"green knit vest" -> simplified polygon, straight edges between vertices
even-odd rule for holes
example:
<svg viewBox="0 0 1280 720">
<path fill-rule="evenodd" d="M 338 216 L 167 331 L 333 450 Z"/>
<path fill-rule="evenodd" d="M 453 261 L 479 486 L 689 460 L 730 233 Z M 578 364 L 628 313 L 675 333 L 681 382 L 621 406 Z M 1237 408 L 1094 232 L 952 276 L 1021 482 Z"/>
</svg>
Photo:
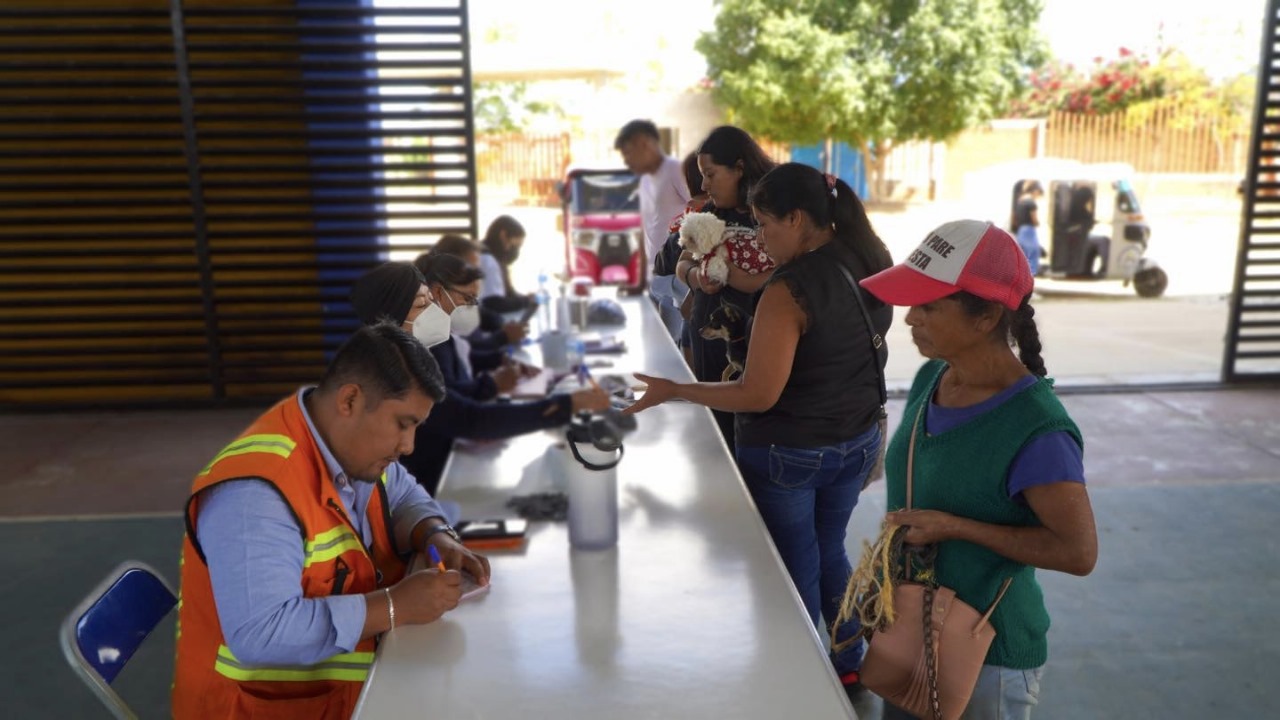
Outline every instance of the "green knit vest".
<svg viewBox="0 0 1280 720">
<path fill-rule="evenodd" d="M 917 434 L 914 461 L 913 508 L 934 509 L 987 523 L 1011 526 L 1034 526 L 1040 524 L 1031 509 L 1008 498 L 1007 473 L 1019 450 L 1031 439 L 1050 432 L 1066 431 L 1083 447 L 1082 435 L 1054 394 L 1051 381 L 1041 380 L 984 414 L 934 437 L 926 433 L 923 424 Z M 954 589 L 959 598 L 982 613 L 991 605 L 1005 577 L 1014 579 L 990 621 L 997 633 L 984 663 L 1016 669 L 1032 669 L 1046 663 L 1049 620 L 1034 568 L 1008 559 L 978 545 L 958 540 L 939 543 L 936 567 L 938 583 Z M 946 365 L 936 360 L 926 363 L 916 375 L 901 422 L 887 450 L 888 508 L 893 511 L 905 507 L 906 467 L 911 430 L 922 404 L 929 402 Z"/>
</svg>

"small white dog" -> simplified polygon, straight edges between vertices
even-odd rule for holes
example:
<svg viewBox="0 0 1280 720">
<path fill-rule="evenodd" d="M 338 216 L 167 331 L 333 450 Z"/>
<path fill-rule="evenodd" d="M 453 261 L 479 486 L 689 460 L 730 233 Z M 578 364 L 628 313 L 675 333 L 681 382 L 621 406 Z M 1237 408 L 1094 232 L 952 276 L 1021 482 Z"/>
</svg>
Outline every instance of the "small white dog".
<svg viewBox="0 0 1280 720">
<path fill-rule="evenodd" d="M 727 249 L 724 244 L 726 223 L 712 213 L 701 212 L 687 215 L 681 223 L 679 244 L 691 252 L 695 260 L 703 262 L 707 277 L 718 283 L 723 284 L 727 281 L 728 275 Z"/>
</svg>

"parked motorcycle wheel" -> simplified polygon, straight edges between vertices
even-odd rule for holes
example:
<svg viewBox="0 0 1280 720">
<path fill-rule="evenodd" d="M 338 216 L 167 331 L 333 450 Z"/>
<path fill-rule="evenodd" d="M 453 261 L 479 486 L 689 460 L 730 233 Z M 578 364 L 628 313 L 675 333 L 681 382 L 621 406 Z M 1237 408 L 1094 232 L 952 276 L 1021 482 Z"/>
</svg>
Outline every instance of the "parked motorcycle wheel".
<svg viewBox="0 0 1280 720">
<path fill-rule="evenodd" d="M 1086 265 L 1088 277 L 1095 279 L 1101 279 L 1106 277 L 1107 269 L 1107 259 L 1095 250 L 1090 250 L 1087 258 Z"/>
<path fill-rule="evenodd" d="M 1167 275 L 1161 268 L 1156 267 L 1138 271 L 1133 278 L 1134 289 L 1141 298 L 1158 298 L 1167 290 L 1168 279 Z"/>
</svg>

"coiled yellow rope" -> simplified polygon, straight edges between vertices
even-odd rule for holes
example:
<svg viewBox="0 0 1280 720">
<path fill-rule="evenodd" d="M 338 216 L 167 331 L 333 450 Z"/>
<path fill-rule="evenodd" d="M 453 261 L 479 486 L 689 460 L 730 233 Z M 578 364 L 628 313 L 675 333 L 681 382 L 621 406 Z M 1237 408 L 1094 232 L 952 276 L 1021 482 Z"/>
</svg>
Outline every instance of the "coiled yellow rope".
<svg viewBox="0 0 1280 720">
<path fill-rule="evenodd" d="M 833 651 L 838 652 L 864 637 L 870 637 L 875 631 L 882 630 L 892 625 L 896 617 L 893 605 L 894 583 L 902 579 L 905 571 L 903 563 L 894 561 L 901 556 L 906 526 L 884 523 L 875 544 L 863 541 L 863 552 L 846 588 L 836 620 L 831 626 Z M 842 642 L 836 640 L 837 629 L 853 618 L 856 612 L 861 624 L 860 632 Z"/>
</svg>

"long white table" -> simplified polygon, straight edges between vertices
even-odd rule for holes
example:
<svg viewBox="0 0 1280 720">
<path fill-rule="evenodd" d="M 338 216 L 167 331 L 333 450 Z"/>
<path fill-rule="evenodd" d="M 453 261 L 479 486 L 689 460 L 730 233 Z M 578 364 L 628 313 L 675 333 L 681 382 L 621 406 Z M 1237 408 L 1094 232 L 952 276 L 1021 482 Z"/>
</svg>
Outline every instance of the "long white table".
<svg viewBox="0 0 1280 720">
<path fill-rule="evenodd" d="M 626 456 L 618 468 L 621 531 L 616 549 L 591 552 L 570 549 L 565 523 L 533 522 L 523 551 L 490 553 L 493 587 L 487 595 L 465 603 L 430 625 L 399 627 L 384 637 L 355 715 L 361 719 L 666 718 L 758 718 L 771 720 L 856 717 L 707 409 L 684 403 L 669 403 L 639 415 L 639 428 L 626 438 Z M 489 446 L 456 451 L 443 479 L 441 497 L 461 503 L 465 518 L 512 517 L 505 500 L 543 480 L 543 455 L 559 436 L 548 431 Z M 594 372 L 649 370 L 664 377 L 692 378 L 654 311 L 644 299 L 625 300 L 627 355 L 613 358 L 617 367 Z"/>
</svg>

